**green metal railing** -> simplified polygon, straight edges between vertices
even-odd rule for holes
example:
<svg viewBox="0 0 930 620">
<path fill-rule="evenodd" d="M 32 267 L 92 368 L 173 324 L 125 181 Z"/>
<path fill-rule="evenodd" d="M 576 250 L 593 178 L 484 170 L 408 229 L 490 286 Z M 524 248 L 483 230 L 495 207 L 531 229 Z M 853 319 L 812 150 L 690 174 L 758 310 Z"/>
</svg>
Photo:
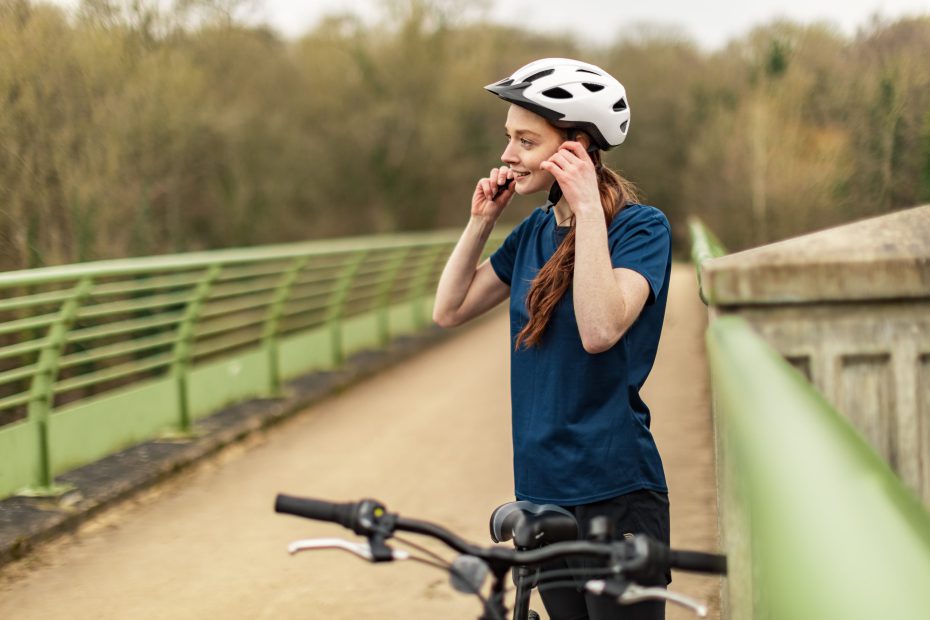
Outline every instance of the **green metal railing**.
<svg viewBox="0 0 930 620">
<path fill-rule="evenodd" d="M 762 341 L 742 318 L 723 316 L 709 327 L 707 343 L 717 416 L 722 417 L 727 470 L 748 522 L 756 616 L 775 620 L 868 619 L 888 616 L 918 620 L 930 616 L 930 517 L 916 498 L 856 430 L 815 391 L 805 378 Z"/>
<path fill-rule="evenodd" d="M 723 511 L 736 515 L 737 532 L 728 532 L 731 568 L 748 574 L 730 573 L 731 600 L 741 596 L 741 584 L 750 583 L 752 616 L 774 620 L 871 619 L 890 614 L 896 618 L 930 618 L 930 514 L 851 424 L 819 395 L 809 382 L 756 334 L 743 318 L 725 315 L 712 322 L 706 336 L 715 405 L 715 419 L 724 465 L 722 494 L 738 506 L 725 506 Z M 699 222 L 691 221 L 695 263 L 700 273 L 702 263 L 723 251 Z M 748 555 L 749 565 L 741 563 Z"/>
<path fill-rule="evenodd" d="M 714 234 L 704 226 L 700 220 L 691 216 L 688 220 L 689 231 L 692 240 L 691 251 L 692 262 L 696 270 L 700 297 L 704 303 L 708 304 L 703 287 L 702 265 L 706 260 L 725 255 L 726 250 Z"/>
<path fill-rule="evenodd" d="M 386 346 L 393 337 L 428 326 L 433 290 L 458 232 L 359 238 L 81 264 L 0 274 L 0 498 L 19 492 L 55 493 L 55 476 L 136 443 L 165 434 L 190 434 L 194 421 L 234 401 L 259 395 L 279 395 L 284 380 L 310 371 L 337 367 L 353 351 Z M 497 234 L 487 248 L 501 239 Z"/>
</svg>

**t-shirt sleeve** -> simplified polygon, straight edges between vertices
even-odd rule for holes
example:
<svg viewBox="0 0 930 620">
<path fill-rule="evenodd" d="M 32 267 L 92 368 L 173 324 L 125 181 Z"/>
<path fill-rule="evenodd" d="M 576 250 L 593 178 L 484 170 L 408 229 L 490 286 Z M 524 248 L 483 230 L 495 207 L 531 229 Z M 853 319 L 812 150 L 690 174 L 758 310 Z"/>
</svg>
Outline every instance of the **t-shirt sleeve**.
<svg viewBox="0 0 930 620">
<path fill-rule="evenodd" d="M 515 227 L 505 239 L 499 248 L 492 253 L 490 257 L 490 262 L 492 267 L 499 278 L 503 282 L 508 286 L 511 286 L 514 267 L 516 259 L 517 251 L 523 231 L 526 227 L 527 223 L 530 218 L 528 217 Z"/>
<path fill-rule="evenodd" d="M 638 272 L 646 279 L 650 287 L 650 294 L 647 304 L 653 303 L 664 285 L 670 257 L 671 240 L 669 226 L 664 216 L 656 215 L 645 219 L 618 233 L 617 237 L 611 240 L 611 259 L 613 268 L 626 268 Z"/>
</svg>

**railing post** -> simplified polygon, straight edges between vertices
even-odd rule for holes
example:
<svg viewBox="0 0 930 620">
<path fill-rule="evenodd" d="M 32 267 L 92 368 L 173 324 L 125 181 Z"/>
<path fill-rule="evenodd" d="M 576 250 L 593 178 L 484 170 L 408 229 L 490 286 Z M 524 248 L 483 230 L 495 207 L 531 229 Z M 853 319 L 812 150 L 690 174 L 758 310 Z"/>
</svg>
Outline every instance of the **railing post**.
<svg viewBox="0 0 930 620">
<path fill-rule="evenodd" d="M 332 348 L 332 362 L 334 366 L 340 366 L 344 360 L 342 337 L 342 320 L 346 301 L 353 279 L 369 251 L 363 250 L 354 255 L 344 268 L 343 274 L 337 282 L 333 292 L 333 296 L 329 306 L 329 312 L 327 316 L 327 322 L 330 327 Z"/>
<path fill-rule="evenodd" d="M 269 390 L 272 395 L 279 395 L 281 391 L 281 383 L 279 353 L 279 332 L 280 320 L 286 303 L 290 296 L 300 272 L 309 262 L 309 256 L 301 256 L 296 259 L 293 264 L 283 275 L 270 307 L 263 331 L 263 346 L 268 357 L 269 371 Z"/>
<path fill-rule="evenodd" d="M 412 287 L 413 292 L 414 324 L 420 328 L 429 323 L 426 313 L 424 298 L 430 278 L 438 260 L 445 257 L 445 250 L 448 244 L 444 243 L 437 243 L 435 247 L 422 259 L 417 275 Z"/>
<path fill-rule="evenodd" d="M 28 410 L 28 419 L 37 427 L 38 441 L 39 478 L 36 487 L 28 489 L 20 494 L 32 496 L 53 496 L 60 495 L 69 490 L 71 486 L 54 484 L 51 451 L 49 443 L 49 418 L 53 405 L 54 394 L 53 388 L 56 381 L 61 356 L 66 344 L 65 337 L 75 320 L 79 306 L 88 295 L 92 286 L 92 277 L 84 276 L 75 286 L 72 296 L 63 303 L 57 321 L 49 327 L 46 343 L 40 351 L 37 368 L 32 380 Z"/>
<path fill-rule="evenodd" d="M 188 382 L 194 326 L 200 314 L 203 304 L 219 274 L 222 266 L 213 263 L 208 269 L 204 279 L 200 282 L 195 290 L 194 297 L 187 306 L 183 317 L 178 327 L 177 339 L 174 348 L 174 360 L 172 364 L 172 372 L 178 387 L 178 432 L 183 435 L 188 435 L 191 431 L 191 419 Z"/>
<path fill-rule="evenodd" d="M 390 332 L 388 310 L 390 302 L 390 295 L 395 283 L 401 267 L 409 253 L 410 247 L 405 247 L 396 250 L 389 263 L 383 281 L 379 290 L 377 300 L 378 314 L 378 328 L 379 342 L 382 347 L 386 347 L 390 340 Z"/>
</svg>

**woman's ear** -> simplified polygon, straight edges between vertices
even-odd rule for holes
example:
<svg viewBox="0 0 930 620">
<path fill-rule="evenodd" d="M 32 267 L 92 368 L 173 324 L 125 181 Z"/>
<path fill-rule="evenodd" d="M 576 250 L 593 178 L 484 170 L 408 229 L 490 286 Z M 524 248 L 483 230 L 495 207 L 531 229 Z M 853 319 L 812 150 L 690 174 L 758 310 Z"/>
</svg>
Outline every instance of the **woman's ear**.
<svg viewBox="0 0 930 620">
<path fill-rule="evenodd" d="M 578 131 L 575 139 L 582 144 L 586 151 L 590 152 L 591 148 L 592 141 L 590 137 L 586 132 L 582 131 Z"/>
<path fill-rule="evenodd" d="M 569 140 L 573 140 L 579 142 L 590 155 L 594 151 L 598 150 L 592 139 L 588 133 L 579 129 L 574 129 L 569 132 L 568 137 Z"/>
</svg>

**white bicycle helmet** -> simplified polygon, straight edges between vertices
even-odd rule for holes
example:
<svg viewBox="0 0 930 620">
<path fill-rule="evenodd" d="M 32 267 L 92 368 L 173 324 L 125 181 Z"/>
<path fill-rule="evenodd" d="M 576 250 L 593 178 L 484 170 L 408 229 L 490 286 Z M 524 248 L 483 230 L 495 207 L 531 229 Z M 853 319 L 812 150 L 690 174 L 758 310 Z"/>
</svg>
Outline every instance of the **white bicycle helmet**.
<svg viewBox="0 0 930 620">
<path fill-rule="evenodd" d="M 509 77 L 485 87 L 489 91 L 506 101 L 525 108 L 542 116 L 557 127 L 582 129 L 589 134 L 598 148 L 606 150 L 623 143 L 629 128 L 630 112 L 625 89 L 622 84 L 604 70 L 594 65 L 570 59 L 558 58 L 547 58 L 532 62 L 520 68 Z"/>
</svg>

